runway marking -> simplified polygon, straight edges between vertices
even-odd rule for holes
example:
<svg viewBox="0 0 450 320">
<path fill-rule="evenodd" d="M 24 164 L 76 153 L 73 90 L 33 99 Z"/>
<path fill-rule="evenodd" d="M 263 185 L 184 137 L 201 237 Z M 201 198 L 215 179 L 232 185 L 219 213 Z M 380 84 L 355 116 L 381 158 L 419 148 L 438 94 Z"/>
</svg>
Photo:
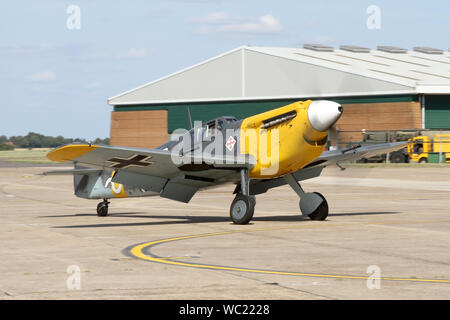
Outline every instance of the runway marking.
<svg viewBox="0 0 450 320">
<path fill-rule="evenodd" d="M 165 243 L 190 239 L 241 233 L 267 231 L 288 229 L 301 228 L 322 228 L 326 225 L 298 225 L 296 226 L 287 226 L 240 230 L 218 232 L 185 236 L 164 239 L 133 245 L 125 249 L 125 252 L 136 258 L 147 261 L 178 266 L 215 270 L 220 270 L 268 274 L 294 276 L 314 277 L 319 278 L 350 279 L 366 280 L 370 277 L 371 280 L 381 280 L 411 282 L 434 283 L 450 283 L 450 280 L 442 279 L 429 279 L 411 278 L 389 277 L 384 277 L 374 278 L 370 276 L 360 276 L 329 274 L 319 274 L 281 271 L 245 268 L 239 267 L 212 265 L 191 263 L 187 262 L 174 260 L 175 257 L 160 257 L 151 253 L 151 248 Z M 403 224 L 414 223 L 423 223 L 438 222 L 429 220 L 427 221 L 420 221 L 398 222 Z M 334 224 L 331 226 L 345 226 L 352 225 L 352 223 L 345 223 L 341 224 Z M 377 223 L 370 222 L 368 223 L 357 223 L 360 224 L 390 224 L 388 223 Z M 394 222 L 393 224 L 398 224 Z"/>
</svg>

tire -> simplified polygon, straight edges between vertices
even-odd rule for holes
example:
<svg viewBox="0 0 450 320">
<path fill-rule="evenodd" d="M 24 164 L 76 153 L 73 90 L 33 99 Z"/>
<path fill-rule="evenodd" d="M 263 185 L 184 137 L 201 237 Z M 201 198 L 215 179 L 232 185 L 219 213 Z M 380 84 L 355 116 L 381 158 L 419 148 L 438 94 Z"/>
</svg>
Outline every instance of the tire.
<svg viewBox="0 0 450 320">
<path fill-rule="evenodd" d="M 250 197 L 242 195 L 243 194 L 238 194 L 233 201 L 230 207 L 230 217 L 234 224 L 247 224 L 252 218 L 254 213 L 254 209 L 255 203 Z"/>
<path fill-rule="evenodd" d="M 253 205 L 254 208 L 256 204 L 256 197 L 254 195 L 250 195 L 249 198 L 250 202 L 251 201 Z"/>
<path fill-rule="evenodd" d="M 108 215 L 108 205 L 102 202 L 97 205 L 97 215 L 100 217 L 104 217 Z"/>
<path fill-rule="evenodd" d="M 319 221 L 323 221 L 327 218 L 329 210 L 328 204 L 324 196 L 321 194 L 317 192 L 313 192 L 316 194 L 320 196 L 323 200 L 323 201 L 315 211 L 309 215 L 307 216 L 312 220 Z"/>
<path fill-rule="evenodd" d="M 405 163 L 405 156 L 401 153 L 396 152 L 391 155 L 390 160 L 391 163 Z"/>
<path fill-rule="evenodd" d="M 428 162 L 427 158 L 421 158 L 419 161 L 419 163 L 428 163 Z"/>
</svg>

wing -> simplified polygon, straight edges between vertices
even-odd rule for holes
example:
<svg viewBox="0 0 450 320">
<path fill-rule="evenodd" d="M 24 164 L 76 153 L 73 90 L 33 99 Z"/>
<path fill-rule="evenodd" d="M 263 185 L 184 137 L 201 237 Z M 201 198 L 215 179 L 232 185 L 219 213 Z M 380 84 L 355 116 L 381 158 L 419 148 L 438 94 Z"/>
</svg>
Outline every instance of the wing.
<svg viewBox="0 0 450 320">
<path fill-rule="evenodd" d="M 112 181 L 132 187 L 137 187 L 159 193 L 163 197 L 188 203 L 198 189 L 207 187 L 231 181 L 239 177 L 238 173 L 240 168 L 252 168 L 256 162 L 252 156 L 241 156 L 229 158 L 217 157 L 189 157 L 175 156 L 168 150 L 90 145 L 67 145 L 49 152 L 47 158 L 54 161 L 70 161 L 76 164 L 104 170 L 115 170 Z"/>
<path fill-rule="evenodd" d="M 395 142 L 362 147 L 361 146 L 340 150 L 324 151 L 320 157 L 303 168 L 293 173 L 294 178 L 298 181 L 310 179 L 320 175 L 324 167 L 336 164 L 340 162 L 357 160 L 363 158 L 368 158 L 377 155 L 394 151 L 404 147 L 408 144 L 407 140 L 402 142 Z M 263 193 L 272 188 L 287 184 L 286 180 L 282 177 L 277 178 L 260 180 L 255 180 L 251 182 L 250 189 L 251 194 L 255 195 L 258 194 Z"/>
<path fill-rule="evenodd" d="M 398 150 L 406 146 L 410 142 L 406 141 L 398 142 L 387 143 L 361 147 L 361 146 L 354 147 L 340 150 L 324 151 L 315 161 L 307 165 L 305 168 L 320 166 L 324 167 L 346 161 L 354 161 L 363 158 L 369 158 L 381 154 L 387 153 Z"/>
</svg>

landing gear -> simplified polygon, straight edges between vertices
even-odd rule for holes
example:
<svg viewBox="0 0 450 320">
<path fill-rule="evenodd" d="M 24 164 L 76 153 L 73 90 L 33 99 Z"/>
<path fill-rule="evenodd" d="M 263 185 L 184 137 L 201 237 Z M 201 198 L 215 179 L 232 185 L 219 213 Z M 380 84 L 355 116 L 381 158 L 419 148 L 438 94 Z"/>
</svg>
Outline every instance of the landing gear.
<svg viewBox="0 0 450 320">
<path fill-rule="evenodd" d="M 308 216 L 311 220 L 315 220 L 322 221 L 326 219 L 328 215 L 329 210 L 327 201 L 326 200 L 323 195 L 317 192 L 313 192 L 315 194 L 322 198 L 323 201 L 319 204 L 319 205 L 312 213 L 308 214 Z M 301 200 L 300 202 L 300 209 L 301 207 Z"/>
<path fill-rule="evenodd" d="M 246 224 L 252 219 L 254 212 L 255 202 L 251 198 L 251 197 L 240 194 L 238 194 L 233 201 L 230 208 L 230 216 L 232 220 L 235 224 Z"/>
<path fill-rule="evenodd" d="M 241 169 L 241 182 L 239 191 L 232 203 L 230 207 L 230 217 L 234 224 L 247 224 L 252 218 L 254 213 L 254 209 L 256 202 L 255 197 L 249 194 L 249 180 L 248 169 Z"/>
<path fill-rule="evenodd" d="M 305 193 L 298 182 L 292 174 L 289 174 L 283 177 L 293 189 L 301 198 L 299 204 L 302 215 L 307 216 L 312 220 L 318 220 L 322 221 L 326 219 L 328 215 L 329 210 L 327 202 L 323 195 L 317 192 L 310 193 Z"/>
<path fill-rule="evenodd" d="M 108 206 L 110 202 L 105 199 L 97 205 L 97 215 L 100 217 L 104 217 L 108 215 Z"/>
</svg>

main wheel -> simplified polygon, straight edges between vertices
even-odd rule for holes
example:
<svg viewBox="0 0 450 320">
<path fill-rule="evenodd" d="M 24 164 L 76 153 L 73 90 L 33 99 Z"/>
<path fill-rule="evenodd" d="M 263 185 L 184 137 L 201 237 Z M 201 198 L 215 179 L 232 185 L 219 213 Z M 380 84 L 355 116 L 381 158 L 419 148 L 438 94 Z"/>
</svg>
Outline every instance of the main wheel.
<svg viewBox="0 0 450 320">
<path fill-rule="evenodd" d="M 103 217 L 107 216 L 108 212 L 108 204 L 104 202 L 100 202 L 97 206 L 97 214 L 99 217 Z"/>
<path fill-rule="evenodd" d="M 238 194 L 233 201 L 230 208 L 230 216 L 232 221 L 236 224 L 246 224 L 252 219 L 254 211 L 255 201 L 251 198 L 247 196 L 241 195 L 243 194 Z"/>
<path fill-rule="evenodd" d="M 328 215 L 329 209 L 328 204 L 324 196 L 321 194 L 317 192 L 313 192 L 316 194 L 320 196 L 323 200 L 323 202 L 319 205 L 315 211 L 308 215 L 308 216 L 311 220 L 315 220 L 322 221 L 326 219 Z"/>
</svg>

